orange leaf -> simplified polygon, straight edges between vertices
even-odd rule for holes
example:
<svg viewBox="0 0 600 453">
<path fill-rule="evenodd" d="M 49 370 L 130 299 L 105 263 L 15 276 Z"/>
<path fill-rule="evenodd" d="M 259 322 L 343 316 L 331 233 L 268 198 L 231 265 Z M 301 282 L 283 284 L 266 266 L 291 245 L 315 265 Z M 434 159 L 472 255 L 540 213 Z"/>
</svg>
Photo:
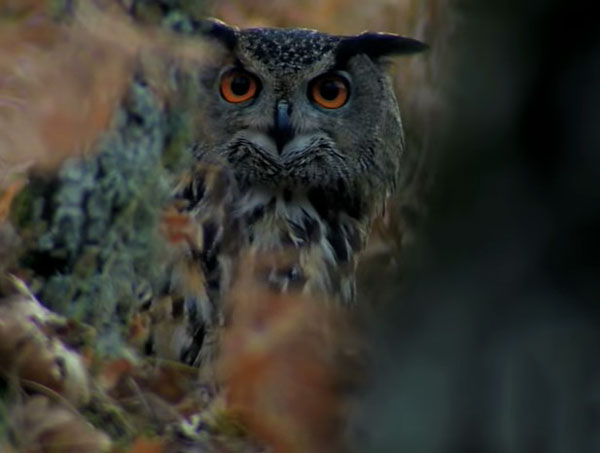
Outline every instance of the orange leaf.
<svg viewBox="0 0 600 453">
<path fill-rule="evenodd" d="M 102 371 L 98 379 L 99 385 L 106 390 L 110 390 L 115 387 L 123 376 L 132 373 L 133 367 L 131 363 L 125 359 L 118 359 L 107 364 Z"/>
<path fill-rule="evenodd" d="M 276 294 L 258 289 L 249 281 L 234 290 L 230 303 L 230 325 L 224 332 L 218 374 L 226 390 L 226 401 L 229 410 L 238 415 L 242 424 L 252 435 L 268 445 L 276 452 L 310 452 L 344 451 L 342 436 L 344 425 L 345 397 L 337 390 L 355 384 L 354 379 L 360 379 L 360 368 L 355 360 L 360 349 L 360 340 L 357 340 L 345 314 L 323 301 L 313 301 L 300 296 Z M 244 269 L 247 274 L 250 265 Z"/>
<path fill-rule="evenodd" d="M 143 437 L 139 437 L 133 444 L 130 450 L 130 453 L 161 453 L 165 452 L 165 441 L 160 438 L 156 438 L 150 439 Z"/>
<path fill-rule="evenodd" d="M 18 180 L 13 182 L 12 182 L 4 192 L 0 192 L 0 225 L 7 219 L 14 198 L 24 185 L 24 180 Z"/>
</svg>

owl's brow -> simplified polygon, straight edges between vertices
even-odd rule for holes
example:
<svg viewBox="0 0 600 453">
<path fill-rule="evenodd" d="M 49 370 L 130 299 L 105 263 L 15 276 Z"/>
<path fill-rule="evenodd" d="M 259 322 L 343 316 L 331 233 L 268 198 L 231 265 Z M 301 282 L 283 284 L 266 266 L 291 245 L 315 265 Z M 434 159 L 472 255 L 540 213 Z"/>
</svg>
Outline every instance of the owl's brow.
<svg viewBox="0 0 600 453">
<path fill-rule="evenodd" d="M 343 71 L 348 69 L 349 65 L 349 59 L 336 59 L 338 58 L 334 59 L 330 65 L 328 65 L 324 72 L 330 72 Z"/>
<path fill-rule="evenodd" d="M 234 63 L 233 61 L 233 66 L 236 68 L 241 69 L 245 69 L 246 67 L 243 63 L 239 58 L 235 58 Z"/>
<path fill-rule="evenodd" d="M 236 57 L 233 62 L 232 64 L 234 68 L 250 72 L 256 76 L 258 76 L 256 69 L 252 70 L 252 65 L 245 64 L 239 57 Z"/>
</svg>

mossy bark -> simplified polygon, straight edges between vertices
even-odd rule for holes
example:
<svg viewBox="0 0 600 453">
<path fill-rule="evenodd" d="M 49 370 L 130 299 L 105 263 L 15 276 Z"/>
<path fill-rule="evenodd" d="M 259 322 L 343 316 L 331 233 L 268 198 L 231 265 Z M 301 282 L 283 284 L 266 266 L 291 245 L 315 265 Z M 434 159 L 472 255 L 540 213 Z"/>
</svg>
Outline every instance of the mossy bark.
<svg viewBox="0 0 600 453">
<path fill-rule="evenodd" d="M 110 129 L 104 133 L 87 157 L 66 161 L 55 175 L 32 176 L 29 183 L 16 198 L 12 207 L 12 221 L 25 244 L 17 268 L 28 277 L 32 289 L 43 303 L 56 312 L 92 325 L 98 330 L 100 350 L 107 353 L 118 353 L 122 331 L 135 310 L 150 296 L 168 289 L 165 255 L 165 242 L 160 232 L 161 214 L 171 196 L 171 190 L 178 174 L 192 160 L 190 148 L 193 143 L 193 103 L 188 101 L 200 93 L 194 92 L 170 102 L 160 99 L 145 80 L 141 70 L 134 76 L 127 94 L 114 115 Z M 206 4 L 198 2 L 168 1 L 158 2 L 132 1 L 122 3 L 135 20 L 160 24 L 178 32 L 191 33 L 200 13 L 206 9 Z M 174 88 L 186 91 L 194 90 L 189 76 L 178 73 L 173 79 L 182 86 Z"/>
</svg>

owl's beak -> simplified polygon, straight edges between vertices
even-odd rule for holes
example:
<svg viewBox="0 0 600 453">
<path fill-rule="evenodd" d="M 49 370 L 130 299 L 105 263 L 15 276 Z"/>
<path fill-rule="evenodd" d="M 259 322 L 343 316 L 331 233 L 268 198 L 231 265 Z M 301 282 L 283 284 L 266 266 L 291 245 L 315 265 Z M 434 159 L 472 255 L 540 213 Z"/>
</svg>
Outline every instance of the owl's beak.
<svg viewBox="0 0 600 453">
<path fill-rule="evenodd" d="M 275 110 L 274 123 L 274 127 L 270 130 L 270 134 L 275 141 L 278 153 L 281 154 L 285 146 L 294 136 L 294 130 L 290 120 L 291 106 L 287 100 L 280 100 L 277 104 Z"/>
</svg>

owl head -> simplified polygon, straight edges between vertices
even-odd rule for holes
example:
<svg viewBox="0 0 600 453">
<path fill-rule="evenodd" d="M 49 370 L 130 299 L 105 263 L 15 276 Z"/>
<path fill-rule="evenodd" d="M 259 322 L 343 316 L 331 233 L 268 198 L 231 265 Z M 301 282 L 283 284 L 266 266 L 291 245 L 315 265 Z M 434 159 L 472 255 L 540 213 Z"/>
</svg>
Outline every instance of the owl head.
<svg viewBox="0 0 600 453">
<path fill-rule="evenodd" d="M 265 28 L 239 29 L 217 21 L 209 21 L 204 26 L 204 35 L 225 50 L 224 57 L 203 69 L 200 76 L 202 90 L 201 107 L 204 114 L 198 153 L 216 156 L 232 169 L 242 191 L 254 189 L 285 195 L 286 199 L 305 197 L 322 213 L 342 211 L 356 218 L 369 217 L 395 186 L 404 145 L 400 115 L 388 73 L 389 57 L 417 52 L 426 48 L 421 42 L 396 35 L 367 32 L 351 36 L 337 36 L 306 29 L 285 29 Z"/>
</svg>

